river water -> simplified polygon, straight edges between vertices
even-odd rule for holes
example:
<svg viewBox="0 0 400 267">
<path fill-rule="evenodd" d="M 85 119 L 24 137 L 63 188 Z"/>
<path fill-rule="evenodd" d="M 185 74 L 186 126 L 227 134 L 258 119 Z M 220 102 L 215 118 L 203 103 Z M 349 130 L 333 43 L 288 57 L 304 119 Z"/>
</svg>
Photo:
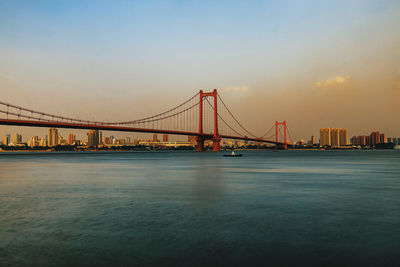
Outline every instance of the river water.
<svg viewBox="0 0 400 267">
<path fill-rule="evenodd" d="M 400 150 L 377 151 L 246 151 L 243 158 L 224 158 L 222 153 L 164 152 L 82 152 L 0 153 L 0 266 L 255 266 L 323 266 L 329 265 L 352 266 L 400 266 Z"/>
</svg>

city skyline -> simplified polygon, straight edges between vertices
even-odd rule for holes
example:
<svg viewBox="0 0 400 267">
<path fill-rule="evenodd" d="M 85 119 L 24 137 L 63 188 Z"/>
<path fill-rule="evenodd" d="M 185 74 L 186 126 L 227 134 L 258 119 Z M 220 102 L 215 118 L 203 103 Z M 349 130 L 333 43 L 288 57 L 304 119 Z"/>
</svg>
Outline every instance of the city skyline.
<svg viewBox="0 0 400 267">
<path fill-rule="evenodd" d="M 167 134 L 166 137 L 162 134 L 136 133 L 119 132 L 109 131 L 101 131 L 106 136 L 115 136 L 116 138 L 123 139 L 128 137 L 138 139 L 154 139 L 154 136 L 158 136 L 159 139 L 163 141 L 168 141 L 172 138 L 174 141 L 178 140 L 182 141 L 188 138 L 181 136 L 176 136 L 172 134 Z M 1 126 L 5 128 L 10 128 L 11 131 L 4 131 L 0 132 L 0 137 L 2 138 L 7 135 L 10 135 L 10 139 L 16 134 L 20 135 L 22 142 L 28 142 L 31 136 L 36 136 L 43 137 L 49 135 L 49 130 L 52 128 L 36 128 L 32 131 L 35 133 L 31 135 L 27 134 L 24 134 L 24 130 L 30 127 L 10 126 Z M 73 137 L 73 140 L 82 140 L 87 139 L 88 134 L 88 130 L 80 129 L 70 129 L 56 128 L 58 135 L 65 137 L 65 140 L 69 140 Z M 343 128 L 346 132 L 347 139 L 343 143 L 350 143 L 350 138 L 356 136 L 365 136 L 365 132 L 359 133 L 353 133 L 347 129 Z M 307 137 L 293 138 L 293 141 L 288 137 L 288 142 L 297 142 L 301 140 L 309 141 L 309 136 Z M 311 134 L 311 137 L 320 136 L 322 129 L 337 129 L 331 127 L 329 128 L 319 128 L 316 132 Z M 384 132 L 386 131 L 367 130 L 366 132 L 374 133 L 375 132 Z M 391 137 L 395 138 L 398 136 L 394 135 L 393 136 L 385 134 L 385 139 Z M 318 143 L 319 139 L 316 139 L 316 143 Z M 339 130 L 343 129 L 337 128 Z"/>
<path fill-rule="evenodd" d="M 20 133 L 9 133 L 3 136 L 0 142 L 0 145 L 6 146 L 17 147 L 24 145 L 28 147 L 52 147 L 60 145 L 64 146 L 73 145 L 93 147 L 104 146 L 137 145 L 143 145 L 150 146 L 158 144 L 185 144 L 189 143 L 196 144 L 196 136 L 187 136 L 187 142 L 183 141 L 182 135 L 180 138 L 170 138 L 170 134 L 153 134 L 140 138 L 136 138 L 132 134 L 121 137 L 115 136 L 112 131 L 106 131 L 92 130 L 86 131 L 86 140 L 77 138 L 76 134 L 70 130 L 64 130 L 69 131 L 68 136 L 64 138 L 59 132 L 60 129 L 54 128 L 49 128 L 48 133 L 44 137 L 38 136 L 32 136 L 24 139 Z M 373 131 L 368 135 L 353 135 L 350 139 L 347 128 L 321 128 L 319 132 L 319 138 L 317 142 L 314 135 L 308 140 L 300 139 L 295 141 L 288 139 L 286 143 L 300 146 L 317 148 L 316 145 L 320 148 L 328 147 L 335 148 L 341 148 L 358 146 L 363 147 L 373 147 L 380 144 L 392 143 L 394 145 L 400 144 L 400 137 L 386 137 L 386 134 L 378 131 Z M 250 143 L 246 140 L 236 140 L 224 139 L 220 141 L 225 145 L 228 144 L 245 145 Z M 257 141 L 251 141 L 250 144 L 257 144 Z M 212 144 L 208 141 L 208 145 Z"/>
<path fill-rule="evenodd" d="M 129 120 L 158 112 L 179 102 L 195 90 L 216 88 L 233 105 L 235 114 L 255 132 L 261 134 L 265 129 L 259 118 L 267 125 L 276 120 L 287 120 L 297 140 L 317 134 L 320 127 L 345 127 L 356 135 L 373 130 L 384 132 L 389 136 L 400 136 L 400 127 L 396 123 L 400 93 L 399 40 L 398 29 L 400 4 L 395 1 L 364 1 L 362 5 L 357 1 L 330 1 L 322 3 L 315 1 L 306 6 L 294 0 L 280 3 L 257 1 L 251 3 L 235 2 L 206 5 L 170 1 L 163 3 L 119 3 L 112 6 L 106 2 L 88 3 L 72 2 L 68 8 L 46 1 L 35 4 L 28 1 L 15 2 L 1 2 L 0 20 L 4 34 L 0 35 L 0 67 L 0 85 L 3 101 L 53 113 L 65 114 L 84 119 Z M 33 129 L 22 129 L 23 135 L 35 135 Z M 1 131 L 12 132 L 9 127 L 2 127 Z M 174 97 L 164 98 L 166 94 Z"/>
</svg>

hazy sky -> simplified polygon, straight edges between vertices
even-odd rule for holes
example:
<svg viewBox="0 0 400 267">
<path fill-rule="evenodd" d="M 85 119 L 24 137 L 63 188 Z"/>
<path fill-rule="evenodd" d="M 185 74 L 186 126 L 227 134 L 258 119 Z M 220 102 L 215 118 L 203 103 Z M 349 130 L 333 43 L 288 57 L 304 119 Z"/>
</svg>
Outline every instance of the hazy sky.
<svg viewBox="0 0 400 267">
<path fill-rule="evenodd" d="M 237 116 L 251 131 L 261 134 L 277 120 L 286 120 L 294 137 L 308 139 L 310 135 L 317 135 L 320 127 L 347 127 L 351 135 L 368 134 L 375 129 L 384 132 L 389 136 L 400 136 L 400 1 L 369 0 L 323 1 L 319 0 L 287 1 L 86 1 L 36 1 L 0 0 L 0 100 L 47 112 L 98 120 L 129 120 L 164 111 L 197 93 L 199 89 L 209 90 L 216 88 Z M 47 130 L 25 129 L 17 131 L 28 134 L 43 134 Z M 0 126 L 0 135 L 16 132 L 16 128 Z"/>
</svg>

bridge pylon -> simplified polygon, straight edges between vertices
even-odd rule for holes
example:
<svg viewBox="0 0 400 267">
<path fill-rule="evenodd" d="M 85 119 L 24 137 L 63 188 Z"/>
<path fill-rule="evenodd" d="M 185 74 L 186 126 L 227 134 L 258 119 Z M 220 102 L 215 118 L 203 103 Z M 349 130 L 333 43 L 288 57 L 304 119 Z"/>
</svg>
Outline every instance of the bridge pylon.
<svg viewBox="0 0 400 267">
<path fill-rule="evenodd" d="M 205 135 L 203 131 L 203 99 L 210 96 L 214 98 L 214 104 L 213 108 L 214 112 L 214 132 L 211 140 L 213 141 L 213 147 L 212 151 L 219 151 L 220 149 L 220 142 L 222 138 L 220 137 L 218 129 L 218 119 L 217 104 L 217 100 L 218 96 L 217 89 L 215 89 L 211 92 L 203 92 L 203 90 L 200 90 L 199 97 L 200 97 L 199 108 L 199 134 L 197 138 L 197 146 L 196 151 L 204 151 L 204 141 L 206 140 Z"/>
<path fill-rule="evenodd" d="M 284 129 L 284 140 L 282 148 L 283 147 L 286 151 L 287 149 L 287 141 L 286 132 L 287 128 L 286 125 L 286 121 L 280 122 L 276 121 L 275 124 L 275 137 L 276 145 L 276 149 L 278 149 L 278 129 L 280 125 L 282 125 Z"/>
<path fill-rule="evenodd" d="M 205 141 L 204 137 L 200 136 L 197 136 L 196 139 L 196 151 L 199 152 L 203 152 L 204 150 L 204 141 Z"/>
</svg>

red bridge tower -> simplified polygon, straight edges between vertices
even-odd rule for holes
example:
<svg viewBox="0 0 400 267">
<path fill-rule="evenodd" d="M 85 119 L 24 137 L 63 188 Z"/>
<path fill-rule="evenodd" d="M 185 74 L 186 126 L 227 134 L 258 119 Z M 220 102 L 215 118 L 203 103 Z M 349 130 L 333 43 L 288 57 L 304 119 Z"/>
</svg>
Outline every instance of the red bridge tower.
<svg viewBox="0 0 400 267">
<path fill-rule="evenodd" d="M 275 134 L 276 144 L 276 148 L 278 148 L 278 129 L 279 125 L 282 125 L 284 129 L 284 138 L 283 147 L 286 151 L 287 147 L 287 143 L 286 130 L 287 126 L 286 128 L 286 121 L 280 122 L 276 121 L 275 124 Z"/>
<path fill-rule="evenodd" d="M 218 122 L 217 101 L 217 89 L 214 89 L 213 92 L 203 92 L 203 90 L 200 90 L 200 95 L 199 93 L 200 98 L 199 107 L 199 134 L 197 137 L 197 147 L 196 151 L 204 151 L 204 141 L 208 139 L 204 134 L 203 129 L 203 100 L 205 97 L 209 97 L 209 96 L 214 98 L 214 107 L 213 105 L 214 113 L 214 133 L 211 140 L 213 141 L 213 151 L 219 151 L 220 149 L 220 142 L 221 138 L 218 131 Z"/>
</svg>

